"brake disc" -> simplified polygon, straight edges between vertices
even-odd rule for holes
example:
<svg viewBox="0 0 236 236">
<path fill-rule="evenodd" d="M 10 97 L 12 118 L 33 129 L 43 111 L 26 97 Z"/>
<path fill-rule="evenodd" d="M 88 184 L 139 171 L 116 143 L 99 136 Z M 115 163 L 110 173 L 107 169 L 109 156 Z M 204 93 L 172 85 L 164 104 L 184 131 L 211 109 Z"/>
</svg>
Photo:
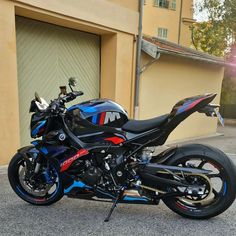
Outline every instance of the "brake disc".
<svg viewBox="0 0 236 236">
<path fill-rule="evenodd" d="M 27 172 L 26 167 L 24 167 L 20 170 L 19 177 L 19 178 L 21 185 L 25 191 L 27 191 L 29 194 L 39 197 L 45 196 L 53 185 L 54 184 L 48 184 L 41 189 L 33 189 L 33 185 L 32 187 L 29 182 L 25 180 L 26 170 Z"/>
</svg>

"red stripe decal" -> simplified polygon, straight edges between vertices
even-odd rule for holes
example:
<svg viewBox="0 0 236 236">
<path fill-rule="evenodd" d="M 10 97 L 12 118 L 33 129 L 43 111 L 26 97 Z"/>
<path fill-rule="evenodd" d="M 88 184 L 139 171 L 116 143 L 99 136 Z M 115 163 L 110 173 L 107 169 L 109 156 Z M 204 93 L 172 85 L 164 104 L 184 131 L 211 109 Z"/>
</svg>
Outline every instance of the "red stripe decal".
<svg viewBox="0 0 236 236">
<path fill-rule="evenodd" d="M 102 112 L 100 118 L 99 125 L 103 125 L 104 123 L 106 112 Z"/>
<path fill-rule="evenodd" d="M 42 198 L 44 199 L 35 199 L 36 202 L 42 202 L 46 201 L 46 198 Z"/>
<path fill-rule="evenodd" d="M 68 169 L 73 162 L 77 159 L 83 156 L 88 154 L 88 151 L 86 149 L 82 149 L 80 150 L 73 156 L 63 162 L 60 166 L 61 167 L 60 172 L 62 172 Z"/>
<path fill-rule="evenodd" d="M 188 210 L 188 208 L 178 202 L 176 202 L 176 205 L 180 208 L 184 210 Z"/>
<path fill-rule="evenodd" d="M 190 104 L 185 111 L 186 111 L 192 108 L 206 98 L 202 98 L 200 99 L 199 99 Z"/>
<path fill-rule="evenodd" d="M 116 145 L 121 143 L 125 141 L 124 139 L 117 137 L 109 137 L 111 138 L 107 138 L 104 140 L 110 141 L 114 144 L 116 144 Z"/>
</svg>

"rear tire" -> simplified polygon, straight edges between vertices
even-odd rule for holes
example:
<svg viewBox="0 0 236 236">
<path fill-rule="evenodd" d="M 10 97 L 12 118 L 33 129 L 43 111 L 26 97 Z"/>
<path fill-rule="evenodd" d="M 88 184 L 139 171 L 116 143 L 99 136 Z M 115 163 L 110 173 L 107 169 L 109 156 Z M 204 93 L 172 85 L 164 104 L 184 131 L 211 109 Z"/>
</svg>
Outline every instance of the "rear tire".
<svg viewBox="0 0 236 236">
<path fill-rule="evenodd" d="M 24 187 L 23 187 L 19 178 L 19 168 L 23 161 L 23 155 L 22 155 L 18 153 L 15 155 L 10 162 L 8 169 L 8 178 L 11 186 L 14 191 L 20 198 L 29 203 L 35 205 L 43 206 L 50 205 L 58 201 L 63 197 L 64 193 L 64 189 L 61 183 L 60 178 L 58 173 L 58 185 L 56 186 L 56 190 L 50 195 L 47 196 L 47 194 L 44 196 L 36 196 L 26 191 Z"/>
<path fill-rule="evenodd" d="M 176 213 L 184 217 L 194 219 L 207 219 L 218 215 L 222 213 L 229 208 L 234 201 L 236 196 L 236 187 L 235 183 L 236 179 L 235 167 L 231 160 L 221 151 L 215 148 L 209 146 L 201 145 L 195 144 L 197 145 L 187 145 L 179 148 L 176 153 L 174 157 L 169 159 L 165 164 L 175 166 L 179 165 L 183 165 L 184 161 L 199 158 L 206 161 L 206 163 L 209 163 L 219 170 L 220 179 L 222 179 L 222 186 L 218 194 L 216 190 L 212 191 L 212 195 L 214 191 L 214 196 L 212 202 L 204 204 L 200 206 L 199 203 L 192 204 L 185 204 L 189 201 L 186 198 L 181 200 L 181 198 L 170 198 L 162 199 L 166 206 Z M 219 178 L 217 177 L 211 177 L 214 178 Z"/>
</svg>

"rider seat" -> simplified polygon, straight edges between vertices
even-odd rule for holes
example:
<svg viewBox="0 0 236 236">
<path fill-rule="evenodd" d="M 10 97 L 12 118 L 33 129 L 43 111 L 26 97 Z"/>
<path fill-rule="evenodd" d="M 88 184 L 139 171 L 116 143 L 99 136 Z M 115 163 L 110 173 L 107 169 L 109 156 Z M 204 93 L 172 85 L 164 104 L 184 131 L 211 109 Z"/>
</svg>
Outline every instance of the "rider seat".
<svg viewBox="0 0 236 236">
<path fill-rule="evenodd" d="M 166 114 L 155 118 L 144 120 L 130 120 L 123 125 L 122 129 L 128 132 L 134 133 L 138 133 L 147 131 L 152 129 L 157 128 L 164 124 L 168 120 L 169 114 Z"/>
</svg>

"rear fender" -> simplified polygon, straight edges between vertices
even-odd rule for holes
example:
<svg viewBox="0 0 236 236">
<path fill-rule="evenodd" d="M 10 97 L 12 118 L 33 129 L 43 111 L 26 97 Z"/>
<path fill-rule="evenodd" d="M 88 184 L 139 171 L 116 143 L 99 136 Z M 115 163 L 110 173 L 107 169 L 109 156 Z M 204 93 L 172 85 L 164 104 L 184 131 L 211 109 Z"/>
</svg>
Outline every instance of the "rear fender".
<svg viewBox="0 0 236 236">
<path fill-rule="evenodd" d="M 174 157 L 174 156 L 179 155 L 185 157 L 183 156 L 200 155 L 204 155 L 208 152 L 210 151 L 208 146 L 199 144 L 185 144 L 187 145 L 175 146 L 170 148 L 162 152 L 156 156 L 153 156 L 151 160 L 151 163 L 155 163 L 164 164 L 170 162 L 168 161 Z"/>
<path fill-rule="evenodd" d="M 195 156 L 208 156 L 212 157 L 218 161 L 221 162 L 230 162 L 230 159 L 220 150 L 215 148 L 208 145 L 196 144 L 186 144 L 184 145 L 172 147 L 159 154 L 151 159 L 151 163 L 165 164 L 169 164 L 170 160 L 178 156 L 178 157 Z"/>
<path fill-rule="evenodd" d="M 153 163 L 157 163 L 162 164 L 164 163 L 173 156 L 174 156 L 178 148 L 178 146 L 174 146 L 176 147 L 172 147 L 166 150 L 155 156 L 153 156 L 150 162 Z"/>
</svg>

